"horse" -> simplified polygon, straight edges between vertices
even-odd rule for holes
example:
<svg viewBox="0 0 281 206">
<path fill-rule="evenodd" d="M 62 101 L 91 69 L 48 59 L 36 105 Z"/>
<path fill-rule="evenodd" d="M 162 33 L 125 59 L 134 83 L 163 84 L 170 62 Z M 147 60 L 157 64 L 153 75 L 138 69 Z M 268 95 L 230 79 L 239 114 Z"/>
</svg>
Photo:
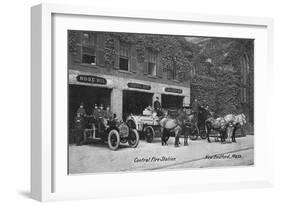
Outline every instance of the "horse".
<svg viewBox="0 0 281 206">
<path fill-rule="evenodd" d="M 162 146 L 167 145 L 169 144 L 167 142 L 170 136 L 170 135 L 174 134 L 175 136 L 175 147 L 178 147 L 179 145 L 179 138 L 182 133 L 182 128 L 184 123 L 183 118 L 183 117 L 185 113 L 180 110 L 177 110 L 177 114 L 176 117 L 172 117 L 168 115 L 166 115 L 159 121 L 162 131 L 162 139 L 161 137 Z"/>
<path fill-rule="evenodd" d="M 199 130 L 197 124 L 198 120 L 202 121 L 202 117 L 204 119 L 203 122 L 205 121 L 208 115 L 207 114 L 208 112 L 203 108 L 201 108 L 197 119 L 194 114 L 189 114 L 181 108 L 177 110 L 177 116 L 173 117 L 166 115 L 160 121 L 160 125 L 162 129 L 162 145 L 167 145 L 167 139 L 168 141 L 170 135 L 173 134 L 175 135 L 175 146 L 178 147 L 179 145 L 179 137 L 182 136 L 184 137 L 184 145 L 187 146 L 188 144 L 188 138 L 189 136 L 192 132 L 195 126 L 197 128 L 197 132 L 199 135 Z"/>
<path fill-rule="evenodd" d="M 235 135 L 237 128 L 242 127 L 247 123 L 246 120 L 246 116 L 242 113 L 237 115 L 231 114 L 229 114 L 224 117 L 225 120 L 230 127 L 232 131 L 229 132 L 233 133 L 231 135 L 232 142 L 236 142 L 236 137 Z M 229 137 L 230 139 L 230 136 Z"/>
<path fill-rule="evenodd" d="M 225 138 L 228 132 L 229 134 L 228 125 L 228 124 L 226 120 L 222 117 L 220 117 L 216 119 L 212 117 L 209 117 L 205 122 L 205 126 L 207 134 L 206 134 L 208 142 L 211 143 L 210 138 L 210 131 L 213 130 L 218 131 L 220 135 L 221 139 L 221 143 L 224 143 L 226 138 Z"/>
</svg>

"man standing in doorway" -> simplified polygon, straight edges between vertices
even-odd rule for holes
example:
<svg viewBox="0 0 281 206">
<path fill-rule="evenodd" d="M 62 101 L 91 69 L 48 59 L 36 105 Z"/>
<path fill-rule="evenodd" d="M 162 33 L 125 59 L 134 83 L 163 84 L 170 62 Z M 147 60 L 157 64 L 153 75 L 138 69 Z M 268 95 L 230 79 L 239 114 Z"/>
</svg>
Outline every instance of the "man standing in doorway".
<svg viewBox="0 0 281 206">
<path fill-rule="evenodd" d="M 153 105 L 154 109 L 156 112 L 158 117 L 162 115 L 161 106 L 161 104 L 159 100 L 159 97 L 156 97 L 156 100 L 155 100 Z"/>
<path fill-rule="evenodd" d="M 78 108 L 76 113 L 78 114 L 79 112 L 82 117 L 86 116 L 86 113 L 83 102 L 81 102 L 79 108 Z"/>
<path fill-rule="evenodd" d="M 74 118 L 75 132 L 76 130 L 75 135 L 75 142 L 77 146 L 80 146 L 84 138 L 84 117 L 80 115 L 82 114 L 77 112 L 77 116 Z"/>
<path fill-rule="evenodd" d="M 192 111 L 194 115 L 195 126 L 196 126 L 198 132 L 199 132 L 198 123 L 198 118 L 200 105 L 197 99 L 195 97 L 195 99 L 192 105 Z"/>
</svg>

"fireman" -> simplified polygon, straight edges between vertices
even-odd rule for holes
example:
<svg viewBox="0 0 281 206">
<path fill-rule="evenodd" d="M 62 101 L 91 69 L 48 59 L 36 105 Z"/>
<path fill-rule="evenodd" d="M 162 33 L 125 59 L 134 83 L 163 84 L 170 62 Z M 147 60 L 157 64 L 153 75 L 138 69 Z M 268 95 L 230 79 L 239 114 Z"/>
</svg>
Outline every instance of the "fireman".
<svg viewBox="0 0 281 206">
<path fill-rule="evenodd" d="M 84 138 L 83 139 L 84 133 L 84 127 L 85 125 L 84 118 L 81 114 L 81 113 L 78 112 L 76 117 L 74 119 L 74 124 L 76 133 L 75 138 L 75 142 L 77 146 L 81 145 Z"/>
</svg>

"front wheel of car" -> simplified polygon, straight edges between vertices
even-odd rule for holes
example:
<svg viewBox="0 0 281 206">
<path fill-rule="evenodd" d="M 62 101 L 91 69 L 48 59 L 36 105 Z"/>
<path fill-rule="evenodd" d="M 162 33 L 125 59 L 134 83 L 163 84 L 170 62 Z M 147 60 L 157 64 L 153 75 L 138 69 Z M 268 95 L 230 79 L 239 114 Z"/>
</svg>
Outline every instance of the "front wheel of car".
<svg viewBox="0 0 281 206">
<path fill-rule="evenodd" d="M 108 145 L 111 150 L 117 150 L 120 144 L 120 136 L 117 130 L 111 130 L 108 135 Z"/>
<path fill-rule="evenodd" d="M 128 142 L 130 146 L 130 147 L 135 148 L 138 146 L 139 142 L 139 135 L 136 129 L 131 129 L 129 133 Z"/>
</svg>

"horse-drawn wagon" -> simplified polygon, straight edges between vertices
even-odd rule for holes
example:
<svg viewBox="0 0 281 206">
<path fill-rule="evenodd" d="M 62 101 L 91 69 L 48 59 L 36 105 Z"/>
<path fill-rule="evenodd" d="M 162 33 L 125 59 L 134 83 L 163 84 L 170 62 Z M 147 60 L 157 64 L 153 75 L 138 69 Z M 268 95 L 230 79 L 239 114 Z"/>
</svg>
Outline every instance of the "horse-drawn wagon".
<svg viewBox="0 0 281 206">
<path fill-rule="evenodd" d="M 144 138 L 148 143 L 152 142 L 154 138 L 163 138 L 167 140 L 169 137 L 163 137 L 163 130 L 161 127 L 161 119 L 166 119 L 174 120 L 178 118 L 180 113 L 185 112 L 183 108 L 177 109 L 179 108 L 171 108 L 167 109 L 162 109 L 163 117 L 158 117 L 156 112 L 152 110 L 146 109 L 144 110 L 142 115 L 132 115 L 132 114 L 128 117 L 126 121 L 131 128 L 135 128 L 139 132 L 140 136 Z M 205 121 L 207 118 L 207 113 L 204 109 L 200 110 L 198 115 L 198 119 L 194 121 L 194 115 L 185 113 L 184 121 L 181 126 L 183 130 L 184 134 L 183 135 L 188 137 L 194 140 L 200 136 L 202 139 L 206 139 Z M 195 125 L 197 120 L 197 126 Z M 187 109 L 189 108 L 184 108 Z"/>
<path fill-rule="evenodd" d="M 139 135 L 136 129 L 134 128 L 129 127 L 129 125 L 125 122 L 114 119 L 108 119 L 101 117 L 98 118 L 88 117 L 88 126 L 84 131 L 84 138 L 87 142 L 88 141 L 99 139 L 108 144 L 108 147 L 112 150 L 117 150 L 119 147 L 120 143 L 124 143 L 122 144 L 128 143 L 130 147 L 134 148 L 138 146 L 139 140 Z"/>
</svg>

